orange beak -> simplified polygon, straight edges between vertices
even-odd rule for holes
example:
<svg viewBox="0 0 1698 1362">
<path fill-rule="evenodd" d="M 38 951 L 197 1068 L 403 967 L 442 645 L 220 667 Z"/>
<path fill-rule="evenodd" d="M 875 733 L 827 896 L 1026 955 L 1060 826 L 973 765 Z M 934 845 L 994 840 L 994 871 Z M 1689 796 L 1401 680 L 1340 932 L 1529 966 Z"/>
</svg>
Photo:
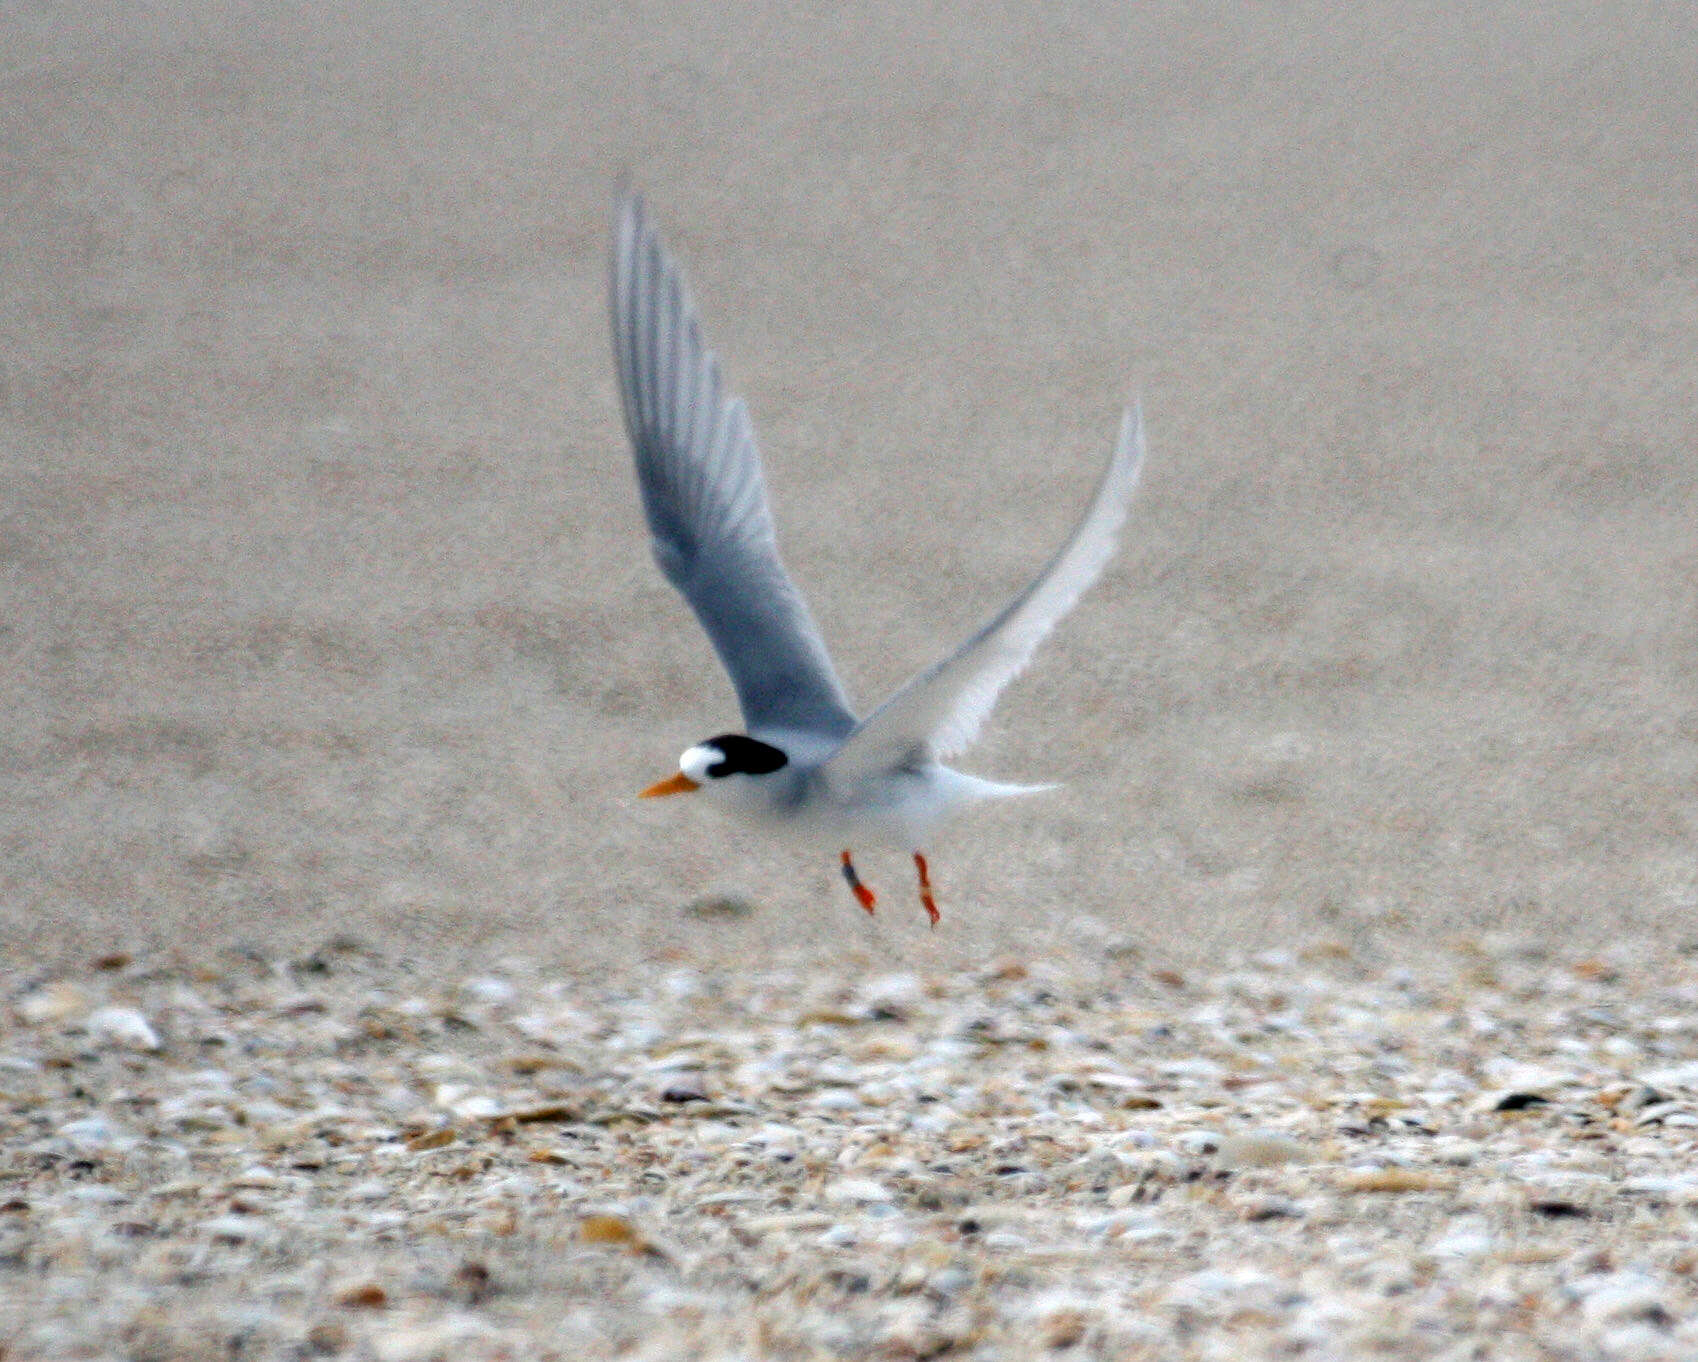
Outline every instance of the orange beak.
<svg viewBox="0 0 1698 1362">
<path fill-rule="evenodd" d="M 639 798 L 652 798 L 679 794 L 693 791 L 699 789 L 699 784 L 681 772 L 679 772 L 641 791 Z"/>
</svg>

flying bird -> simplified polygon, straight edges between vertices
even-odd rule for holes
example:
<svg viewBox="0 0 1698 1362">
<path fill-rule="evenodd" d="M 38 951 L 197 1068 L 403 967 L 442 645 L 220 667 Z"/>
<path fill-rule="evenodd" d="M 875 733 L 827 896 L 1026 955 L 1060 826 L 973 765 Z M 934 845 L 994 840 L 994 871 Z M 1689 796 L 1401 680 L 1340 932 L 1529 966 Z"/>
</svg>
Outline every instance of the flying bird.
<svg viewBox="0 0 1698 1362">
<path fill-rule="evenodd" d="M 856 717 L 801 593 L 781 562 L 753 429 L 744 402 L 727 390 L 682 278 L 640 196 L 626 194 L 617 207 L 611 289 L 613 351 L 641 497 L 657 564 L 695 612 L 734 685 L 746 730 L 704 739 L 681 754 L 678 772 L 640 792 L 644 798 L 700 791 L 732 812 L 838 853 L 843 876 L 858 903 L 871 914 L 877 898 L 858 876 L 851 852 L 869 842 L 909 852 L 917 869 L 920 900 L 933 926 L 940 920 L 925 851 L 940 825 L 967 805 L 1055 788 L 990 782 L 942 764 L 973 744 L 1002 690 L 1025 668 L 1039 644 L 1100 574 L 1112 556 L 1140 475 L 1145 448 L 1139 405 L 1126 409 L 1113 455 L 1076 529 L 1030 584 L 950 655 L 919 673 L 864 719 Z"/>
</svg>

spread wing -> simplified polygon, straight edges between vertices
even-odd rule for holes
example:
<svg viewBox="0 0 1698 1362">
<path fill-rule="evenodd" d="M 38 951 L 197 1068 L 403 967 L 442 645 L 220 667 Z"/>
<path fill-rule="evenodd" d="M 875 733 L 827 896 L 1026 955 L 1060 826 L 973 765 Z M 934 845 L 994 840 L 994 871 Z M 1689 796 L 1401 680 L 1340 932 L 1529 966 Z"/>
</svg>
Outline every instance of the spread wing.
<svg viewBox="0 0 1698 1362">
<path fill-rule="evenodd" d="M 912 678 L 859 726 L 829 764 L 834 772 L 873 771 L 958 755 L 975 741 L 1003 689 L 1027 666 L 1037 647 L 1094 582 L 1113 555 L 1141 470 L 1145 450 L 1141 410 L 1136 404 L 1124 413 L 1117 447 L 1092 501 L 1067 542 L 1024 591 L 969 639 L 954 654 Z"/>
<path fill-rule="evenodd" d="M 754 434 L 743 402 L 725 391 L 715 356 L 705 345 L 680 273 L 665 251 L 640 197 L 624 196 L 617 213 L 611 302 L 614 354 L 654 556 L 665 576 L 683 594 L 702 624 L 733 683 L 750 734 L 781 731 L 839 741 L 854 728 L 854 717 L 809 610 L 779 557 Z"/>
</svg>

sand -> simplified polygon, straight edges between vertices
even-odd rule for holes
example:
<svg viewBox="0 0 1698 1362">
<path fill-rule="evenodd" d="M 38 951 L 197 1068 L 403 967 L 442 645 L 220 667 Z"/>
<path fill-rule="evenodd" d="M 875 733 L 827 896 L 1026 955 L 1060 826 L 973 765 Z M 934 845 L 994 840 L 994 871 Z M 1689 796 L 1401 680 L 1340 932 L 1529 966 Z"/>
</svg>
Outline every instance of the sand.
<svg viewBox="0 0 1698 1362">
<path fill-rule="evenodd" d="M 1349 1237 L 1384 1257 L 1455 1234 L 1489 1263 L 1529 1224 L 1557 1245 L 1491 1324 L 1466 1292 L 1430 1306 L 1445 1340 L 1519 1334 L 1532 1356 L 1626 1329 L 1690 1351 L 1678 1187 L 1645 1212 L 1627 1183 L 1678 1174 L 1683 1127 L 1619 1109 L 1642 1086 L 1679 1104 L 1698 927 L 1698 349 L 1697 22 L 1662 5 L 1416 6 L 1115 7 L 747 8 L 735 17 L 633 5 L 465 19 L 456 7 L 102 10 L 48 3 L 0 15 L 0 703 L 0 1155 L 17 1191 L 0 1265 L 0 1346 L 23 1357 L 303 1348 L 360 1356 L 473 1355 L 435 1336 L 445 1312 L 515 1356 L 679 1347 L 668 1291 L 712 1319 L 775 1319 L 774 1334 L 705 1330 L 728 1354 L 1026 1355 L 1051 1292 L 1076 1349 L 1204 1356 L 1231 1337 L 1105 1280 L 1102 1221 L 1161 1153 L 1178 1161 L 1148 1243 L 1119 1265 L 1158 1293 L 1190 1273 L 1260 1273 L 1252 1346 L 1291 1346 L 1290 1293 L 1372 1312 L 1410 1288 L 1351 1274 Z M 945 920 L 928 932 L 900 857 L 860 858 L 886 907 L 865 919 L 834 874 L 690 808 L 631 796 L 736 712 L 693 621 L 647 560 L 606 351 L 607 219 L 621 181 L 647 192 L 761 435 L 785 553 L 863 707 L 955 643 L 1043 562 L 1082 505 L 1133 391 L 1149 419 L 1150 466 L 1121 557 L 1007 697 L 969 769 L 1066 789 L 988 814 L 930 852 Z M 1313 1046 L 1292 1051 L 1278 1100 L 1160 1091 L 1154 1116 L 1060 1084 L 1083 1060 L 1060 1044 L 998 1072 L 1015 1095 L 930 1131 L 900 1097 L 813 1128 L 744 1054 L 802 1044 L 839 1087 L 984 1084 L 962 1017 L 976 1007 L 1106 1044 L 1126 1082 L 1160 1084 L 1169 1042 L 1148 1040 L 1268 968 L 1307 980 Z M 1398 1135 L 1415 1190 L 1357 1193 L 1362 1096 L 1409 1098 L 1352 1076 L 1371 1046 L 1348 1010 L 1374 1012 L 1402 987 L 1469 1052 L 1429 1064 L 1473 1084 L 1415 1107 L 1435 1133 Z M 505 1110 L 646 1088 L 673 1033 L 725 1029 L 731 1051 L 700 1063 L 716 1127 L 643 1119 L 575 1171 L 527 1141 L 455 1106 L 480 1095 Z M 974 1315 L 987 1261 L 942 1206 L 829 1193 L 879 1142 L 1037 1220 L 1021 1253 L 1075 1255 Z M 1061 1162 L 1109 1149 L 1134 1171 L 1013 1190 L 958 1142 L 1031 1110 L 1063 1126 L 1088 1108 L 1090 1139 L 1042 1131 Z M 737 1149 L 771 1126 L 805 1133 L 832 1176 L 754 1184 L 786 1210 L 699 1209 Z M 431 1161 L 461 1159 L 450 1209 L 515 1183 L 518 1249 L 473 1215 L 452 1247 L 409 1235 Z M 251 1126 L 179 1123 L 157 1107 L 204 1069 L 253 1102 L 267 1082 L 296 1084 Z M 1554 1218 L 1497 1163 L 1501 1137 L 1604 1180 Z M 1199 1143 L 1216 1116 L 1326 1153 L 1266 1169 L 1224 1168 Z M 300 1168 L 259 1128 L 304 1121 L 342 1104 L 349 1163 Z M 583 1014 L 542 1038 L 575 1054 L 575 1075 L 503 1069 L 536 1007 Z M 881 1204 L 970 1285 L 944 1292 L 860 1223 Z M 906 1020 L 806 1023 L 894 977 L 915 981 Z M 1485 1112 L 1495 1062 L 1557 1071 L 1542 1106 Z M 699 1137 L 688 1200 L 647 1203 L 635 1178 Z M 783 1325 L 831 1289 L 856 1297 L 839 1341 Z M 338 1029 L 411 998 L 418 1018 L 343 1054 Z M 468 1026 L 446 1021 L 469 980 L 514 990 Z M 426 1080 L 445 1027 L 476 1083 Z M 1635 1051 L 1596 1050 L 1585 1009 L 1615 1016 Z M 334 956 L 322 996 L 291 1013 L 295 974 Z M 877 1334 L 907 1307 L 953 1342 Z M 1024 970 L 1065 1004 L 1012 997 L 998 970 Z M 1467 962 L 1529 974 L 1504 1002 Z M 103 1120 L 117 1147 L 76 1154 L 79 1120 Z M 460 1151 L 407 1150 L 431 1113 Z M 190 1333 L 146 1333 L 182 1292 Z M 865 1287 L 821 1286 L 853 1247 Z M 1411 1315 L 1387 1337 L 1416 1356 L 1427 1326 Z M 1257 1195 L 1302 1213 L 1233 1219 Z M 230 1187 L 261 1165 L 288 1193 Z M 1435 1152 L 1447 1137 L 1479 1144 L 1468 1165 Z M 370 1274 L 383 1304 L 336 1303 Z M 268 1320 L 231 1342 L 244 1301 Z M 665 1034 L 612 1046 L 639 1017 Z M 1413 1197 L 1423 1229 L 1382 1210 Z M 1600 996 L 1544 997 L 1554 978 Z"/>
</svg>

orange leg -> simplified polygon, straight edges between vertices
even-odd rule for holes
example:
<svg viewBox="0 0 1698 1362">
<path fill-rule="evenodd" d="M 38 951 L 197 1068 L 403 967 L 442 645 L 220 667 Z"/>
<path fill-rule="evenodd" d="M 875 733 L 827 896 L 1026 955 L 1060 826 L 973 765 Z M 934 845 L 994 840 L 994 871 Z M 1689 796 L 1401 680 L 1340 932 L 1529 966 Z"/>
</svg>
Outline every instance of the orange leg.
<svg viewBox="0 0 1698 1362">
<path fill-rule="evenodd" d="M 941 917 L 934 898 L 925 857 L 916 851 L 913 856 L 918 872 L 921 902 L 929 917 L 931 925 L 934 929 Z"/>
<path fill-rule="evenodd" d="M 876 898 L 873 892 L 862 883 L 854 867 L 849 850 L 844 850 L 841 854 L 842 873 L 857 901 L 869 915 L 875 914 Z"/>
</svg>

